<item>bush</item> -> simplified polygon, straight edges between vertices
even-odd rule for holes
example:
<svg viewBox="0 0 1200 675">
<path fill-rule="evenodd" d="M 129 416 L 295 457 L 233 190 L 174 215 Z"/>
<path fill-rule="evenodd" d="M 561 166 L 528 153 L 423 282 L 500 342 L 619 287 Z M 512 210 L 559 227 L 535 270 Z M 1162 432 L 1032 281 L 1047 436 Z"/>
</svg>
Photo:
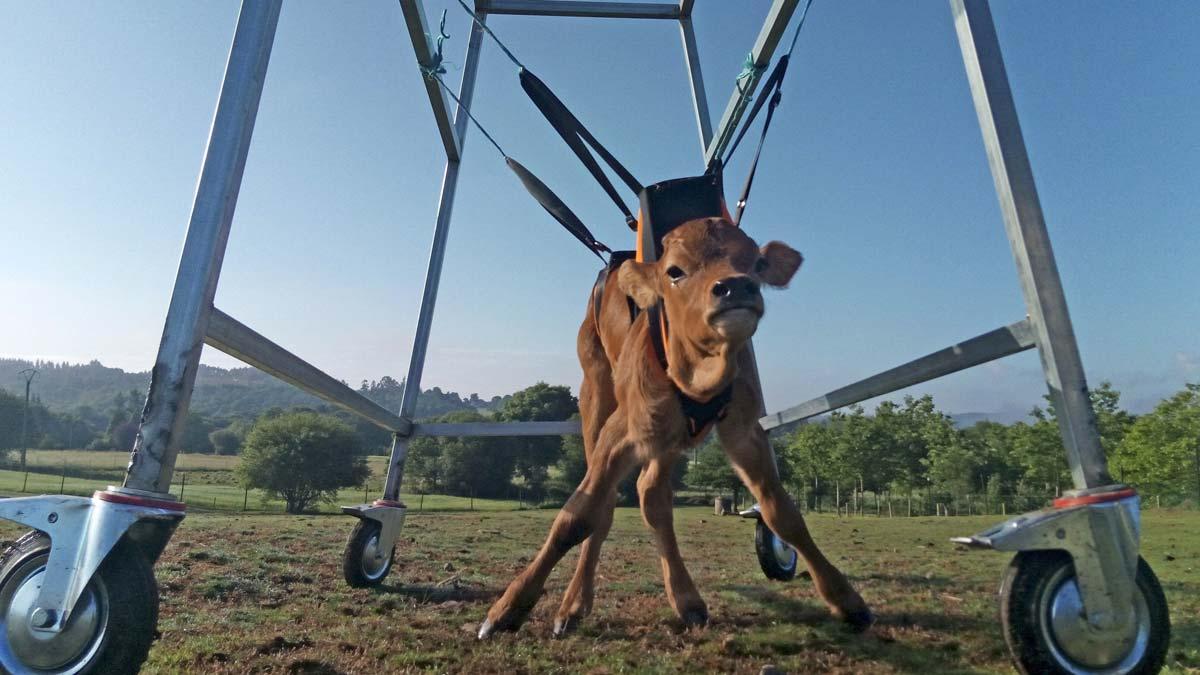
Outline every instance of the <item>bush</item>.
<svg viewBox="0 0 1200 675">
<path fill-rule="evenodd" d="M 227 428 L 214 431 L 209 435 L 209 439 L 217 455 L 236 455 L 241 451 L 242 439 L 236 432 Z"/>
<path fill-rule="evenodd" d="M 243 487 L 262 489 L 267 496 L 285 500 L 287 513 L 301 513 L 319 501 L 334 499 L 340 488 L 361 485 L 370 473 L 359 440 L 352 428 L 333 417 L 310 412 L 293 412 L 259 419 L 246 438 L 237 472 Z"/>
</svg>

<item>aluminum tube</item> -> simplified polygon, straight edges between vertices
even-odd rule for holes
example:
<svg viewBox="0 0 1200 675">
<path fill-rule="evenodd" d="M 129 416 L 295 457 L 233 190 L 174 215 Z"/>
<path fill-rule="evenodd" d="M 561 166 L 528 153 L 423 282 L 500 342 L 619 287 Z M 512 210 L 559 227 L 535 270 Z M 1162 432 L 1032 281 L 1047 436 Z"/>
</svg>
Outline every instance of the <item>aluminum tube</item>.
<svg viewBox="0 0 1200 675">
<path fill-rule="evenodd" d="M 430 78 L 422 77 L 438 131 L 449 161 L 459 161 L 461 156 L 461 135 L 457 133 L 450 114 L 450 100 L 438 83 Z M 433 63 L 434 52 L 430 40 L 432 35 L 424 15 L 422 0 L 399 0 L 418 65 L 424 67 Z"/>
<path fill-rule="evenodd" d="M 731 140 L 761 78 L 762 73 L 761 70 L 754 72 L 736 86 L 705 153 L 705 164 L 721 153 Z M 795 10 L 799 0 L 774 0 L 763 26 L 751 51 L 752 61 L 757 68 L 764 69 L 770 62 L 777 47 L 783 36 Z"/>
<path fill-rule="evenodd" d="M 709 106 L 703 80 L 702 73 L 694 31 L 690 16 L 680 17 L 680 28 L 685 60 L 691 87 L 695 114 L 699 132 L 701 153 L 703 158 L 712 138 L 712 130 Z"/>
<path fill-rule="evenodd" d="M 1029 349 L 1035 346 L 1032 329 L 1026 319 L 1008 326 L 997 329 L 851 384 L 811 400 L 762 418 L 760 422 L 765 430 L 806 419 L 894 391 Z"/>
<path fill-rule="evenodd" d="M 1074 484 L 1077 489 L 1098 488 L 1113 482 L 1109 476 L 1078 348 L 1012 96 L 998 40 L 988 4 L 981 0 L 950 0 L 957 33 L 980 126 L 1028 314 L 1035 334 L 1048 387 L 1055 408 Z"/>
<path fill-rule="evenodd" d="M 165 493 L 169 487 L 190 400 L 246 160 L 281 6 L 281 0 L 245 0 L 241 8 L 201 170 L 173 291 L 145 405 L 124 482 L 126 488 Z"/>
<path fill-rule="evenodd" d="M 404 420 L 411 420 L 415 414 L 439 285 L 459 170 L 459 161 L 448 161 L 446 165 L 417 326 L 399 414 Z M 472 100 L 484 33 L 480 26 L 473 25 L 468 44 L 459 91 L 459 98 L 468 110 Z M 384 499 L 397 499 L 402 481 L 408 441 L 398 434 L 394 439 L 384 491 Z M 455 134 L 464 145 L 469 119 L 463 109 L 458 108 L 455 119 Z M 487 14 L 479 13 L 481 20 L 486 21 Z"/>
<path fill-rule="evenodd" d="M 492 14 L 596 18 L 671 19 L 677 19 L 681 16 L 680 7 L 674 4 L 639 2 L 594 2 L 582 0 L 489 0 L 485 3 L 486 11 Z"/>
<path fill-rule="evenodd" d="M 404 435 L 411 432 L 411 423 L 386 409 L 214 307 L 208 325 L 206 343 L 261 370 L 361 417 L 387 430 Z"/>
</svg>

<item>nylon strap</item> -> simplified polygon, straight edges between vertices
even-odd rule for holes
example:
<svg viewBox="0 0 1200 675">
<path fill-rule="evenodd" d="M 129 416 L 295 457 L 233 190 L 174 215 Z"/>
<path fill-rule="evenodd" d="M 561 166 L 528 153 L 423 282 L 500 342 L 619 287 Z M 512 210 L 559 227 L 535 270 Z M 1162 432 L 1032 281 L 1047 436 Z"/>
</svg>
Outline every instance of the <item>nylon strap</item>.
<svg viewBox="0 0 1200 675">
<path fill-rule="evenodd" d="M 514 159 L 506 156 L 505 162 L 517 176 L 532 197 L 569 232 L 579 240 L 603 262 L 607 262 L 603 256 L 604 252 L 612 253 L 609 248 L 597 240 L 584 224 L 558 196 L 535 175 Z"/>
<path fill-rule="evenodd" d="M 726 155 L 724 162 L 728 162 L 764 105 L 769 101 L 767 112 L 760 134 L 755 154 L 751 163 L 745 184 L 736 205 L 734 224 L 739 225 L 748 200 L 765 140 L 775 111 L 781 100 L 782 94 L 782 85 L 790 58 L 790 54 L 784 54 L 779 60 L 766 81 L 737 137 Z"/>
<path fill-rule="evenodd" d="M 588 148 L 589 145 L 613 171 L 635 194 L 642 191 L 642 186 L 622 164 L 598 141 L 543 82 L 527 69 L 522 68 L 519 73 L 521 85 L 532 101 L 580 160 L 621 211 L 631 229 L 636 229 L 636 219 Z"/>
</svg>

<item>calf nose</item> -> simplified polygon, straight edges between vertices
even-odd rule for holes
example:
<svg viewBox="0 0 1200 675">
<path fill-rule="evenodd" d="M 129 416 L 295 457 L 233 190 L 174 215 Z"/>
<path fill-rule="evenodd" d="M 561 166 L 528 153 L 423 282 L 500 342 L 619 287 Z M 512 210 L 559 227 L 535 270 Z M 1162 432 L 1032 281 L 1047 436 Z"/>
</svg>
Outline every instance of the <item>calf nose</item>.
<svg viewBox="0 0 1200 675">
<path fill-rule="evenodd" d="M 758 296 L 760 292 L 760 286 L 748 276 L 736 276 L 726 278 L 716 282 L 712 288 L 713 296 L 723 299 L 736 299 L 740 297 L 747 297 L 752 298 Z"/>
</svg>

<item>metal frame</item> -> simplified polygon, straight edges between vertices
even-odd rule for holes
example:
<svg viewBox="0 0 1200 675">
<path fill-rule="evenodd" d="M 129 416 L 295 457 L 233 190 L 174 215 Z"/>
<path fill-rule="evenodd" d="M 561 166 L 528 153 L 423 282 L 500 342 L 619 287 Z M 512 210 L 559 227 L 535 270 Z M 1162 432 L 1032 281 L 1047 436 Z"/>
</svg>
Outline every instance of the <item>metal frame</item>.
<svg viewBox="0 0 1200 675">
<path fill-rule="evenodd" d="M 167 506 L 173 498 L 167 492 L 204 342 L 395 433 L 383 501 L 345 509 L 353 515 L 380 520 L 390 541 L 380 541 L 380 550 L 390 551 L 405 515 L 398 500 L 409 438 L 419 436 L 561 435 L 579 432 L 579 422 L 534 422 L 507 424 L 418 424 L 414 420 L 468 122 L 460 108 L 451 116 L 448 99 L 436 82 L 424 81 L 434 119 L 447 158 L 415 338 L 400 411 L 394 415 L 212 306 L 279 15 L 281 0 L 244 0 L 238 19 L 148 395 L 124 484 L 89 499 L 48 497 L 0 501 L 0 516 L 46 530 L 45 524 L 32 522 L 56 508 L 71 512 L 52 533 L 51 561 L 76 560 L 46 577 L 43 606 L 59 612 L 60 626 L 98 563 L 129 529 L 142 521 L 160 528 L 164 545 L 183 513 Z M 958 38 L 1029 315 L 1027 319 L 966 341 L 763 418 L 763 427 L 774 428 L 1037 346 L 1057 412 L 1075 486 L 1086 494 L 1110 484 L 1074 336 L 990 14 L 985 0 L 951 0 Z M 750 54 L 755 69 L 736 87 L 716 128 L 712 127 L 692 23 L 693 0 L 674 3 L 565 0 L 475 0 L 480 15 L 494 14 L 677 20 L 695 107 L 701 153 L 707 162 L 728 144 L 800 0 L 774 0 Z M 1097 564 L 1081 563 L 1081 585 L 1089 618 L 1098 626 L 1112 624 L 1112 598 L 1122 597 L 1132 581 L 1127 564 L 1113 565 L 1111 560 L 1136 560 L 1137 539 L 1094 525 L 1070 524 L 1078 549 L 1096 551 Z M 399 0 L 418 65 L 430 65 L 434 53 L 420 0 Z M 467 107 L 472 99 L 483 35 L 475 25 L 468 44 L 459 97 Z M 972 542 L 1004 548 L 998 538 L 982 535 Z M 1136 513 L 1123 506 L 1124 519 L 1136 533 Z M 1010 520 L 1012 530 L 1048 520 Z M 118 509 L 108 501 L 120 498 L 136 504 Z M 1075 522 L 1076 516 L 1059 514 L 1054 522 Z M 1087 506 L 1070 513 L 1093 514 L 1099 507 Z"/>
</svg>

